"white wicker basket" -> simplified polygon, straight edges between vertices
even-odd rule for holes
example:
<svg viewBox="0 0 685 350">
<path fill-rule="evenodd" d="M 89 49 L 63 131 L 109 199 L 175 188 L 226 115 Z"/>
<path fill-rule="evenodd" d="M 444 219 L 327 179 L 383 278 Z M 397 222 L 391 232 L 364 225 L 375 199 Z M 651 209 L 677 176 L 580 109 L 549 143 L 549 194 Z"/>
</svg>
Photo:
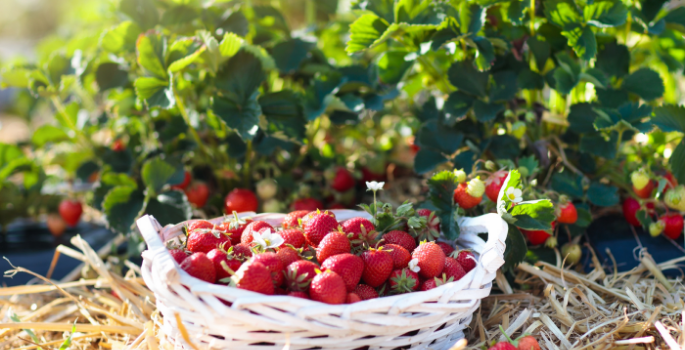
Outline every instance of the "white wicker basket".
<svg viewBox="0 0 685 350">
<path fill-rule="evenodd" d="M 369 300 L 347 305 L 333 305 L 287 296 L 268 296 L 253 292 L 205 282 L 191 276 L 181 269 L 168 252 L 164 243 L 181 235 L 182 224 L 162 228 L 152 216 L 144 216 L 136 222 L 149 248 L 143 254 L 142 274 L 147 285 L 155 294 L 157 305 L 164 318 L 163 333 L 177 348 L 256 349 L 283 349 L 287 343 L 290 349 L 351 349 L 367 347 L 373 349 L 411 348 L 416 349 L 447 349 L 464 336 L 462 331 L 471 321 L 473 312 L 478 308 L 481 299 L 489 295 L 497 270 L 503 263 L 507 225 L 497 214 L 487 214 L 473 218 L 464 218 L 460 220 L 461 234 L 458 241 L 459 246 L 473 249 L 478 261 L 477 266 L 459 281 L 449 283 L 429 291 L 405 294 Z M 241 213 L 241 217 L 250 216 L 279 226 L 285 214 L 267 214 Z M 340 222 L 356 216 L 369 217 L 367 213 L 349 210 L 333 210 Z M 193 346 L 186 344 L 176 324 L 177 315 L 181 319 Z M 476 234 L 488 232 L 488 242 L 483 241 Z"/>
</svg>

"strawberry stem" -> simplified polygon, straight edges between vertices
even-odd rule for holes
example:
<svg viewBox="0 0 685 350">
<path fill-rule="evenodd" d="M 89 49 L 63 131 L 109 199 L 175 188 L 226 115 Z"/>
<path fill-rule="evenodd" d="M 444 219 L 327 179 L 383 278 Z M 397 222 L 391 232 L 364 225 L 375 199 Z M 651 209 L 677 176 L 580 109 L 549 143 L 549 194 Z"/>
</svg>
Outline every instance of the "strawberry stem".
<svg viewBox="0 0 685 350">
<path fill-rule="evenodd" d="M 516 346 L 516 342 L 509 337 L 504 329 L 500 324 L 499 327 L 499 328 L 502 334 L 504 335 L 508 342 L 515 346 Z"/>
</svg>

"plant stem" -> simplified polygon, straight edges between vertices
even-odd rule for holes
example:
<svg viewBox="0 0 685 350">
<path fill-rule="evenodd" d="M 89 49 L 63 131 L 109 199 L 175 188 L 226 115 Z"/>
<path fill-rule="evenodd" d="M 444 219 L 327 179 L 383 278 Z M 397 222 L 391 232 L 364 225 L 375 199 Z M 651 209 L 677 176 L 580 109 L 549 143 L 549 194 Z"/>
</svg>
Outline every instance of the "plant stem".
<svg viewBox="0 0 685 350">
<path fill-rule="evenodd" d="M 190 133 L 194 140 L 197 144 L 200 151 L 210 159 L 212 158 L 209 152 L 206 148 L 199 135 L 196 131 L 191 124 L 190 119 L 184 104 L 175 87 L 173 89 L 174 95 L 179 111 L 188 127 Z"/>
<path fill-rule="evenodd" d="M 535 37 L 535 18 L 536 4 L 536 0 L 530 0 L 530 19 L 529 23 L 530 27 L 530 33 L 531 37 Z M 543 67 L 539 67 L 540 71 Z"/>
<path fill-rule="evenodd" d="M 95 147 L 91 139 L 85 136 L 82 131 L 78 129 L 77 125 L 71 120 L 67 114 L 66 109 L 57 95 L 52 95 L 51 100 L 62 120 L 64 120 L 68 127 L 75 133 L 76 137 L 88 147 L 92 149 Z"/>
<path fill-rule="evenodd" d="M 244 166 L 243 167 L 243 184 L 245 188 L 249 188 L 250 186 L 250 159 L 252 151 L 252 142 L 253 141 L 249 140 L 246 143 L 247 149 L 246 149 Z"/>
</svg>

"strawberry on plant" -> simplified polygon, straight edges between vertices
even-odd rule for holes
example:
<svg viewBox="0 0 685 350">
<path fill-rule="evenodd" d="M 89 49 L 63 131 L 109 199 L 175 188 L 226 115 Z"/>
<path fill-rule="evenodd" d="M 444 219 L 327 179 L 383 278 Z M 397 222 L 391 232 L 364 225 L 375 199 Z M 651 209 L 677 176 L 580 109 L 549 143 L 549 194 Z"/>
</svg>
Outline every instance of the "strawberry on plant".
<svg viewBox="0 0 685 350">
<path fill-rule="evenodd" d="M 195 205 L 195 207 L 200 208 L 204 207 L 209 197 L 209 188 L 206 183 L 198 182 L 185 189 L 184 191 L 187 197 L 189 203 Z"/>
<path fill-rule="evenodd" d="M 442 272 L 447 278 L 451 278 L 455 281 L 460 280 L 466 273 L 465 269 L 459 263 L 456 259 L 449 257 L 445 258 L 444 268 Z"/>
<path fill-rule="evenodd" d="M 286 267 L 285 275 L 286 285 L 289 290 L 298 291 L 308 291 L 311 281 L 316 274 L 316 270 L 320 268 L 314 263 L 307 260 L 299 260 L 292 263 Z"/>
<path fill-rule="evenodd" d="M 412 258 L 410 253 L 406 249 L 401 246 L 393 244 L 385 244 L 382 248 L 390 253 L 393 260 L 393 265 L 394 269 L 402 269 L 408 266 L 409 263 Z"/>
<path fill-rule="evenodd" d="M 436 240 L 439 236 L 440 230 L 440 219 L 435 213 L 428 209 L 416 209 L 416 214 L 426 219 L 426 226 L 418 229 L 412 228 L 412 232 L 416 234 L 417 239 L 420 241 L 432 241 Z"/>
<path fill-rule="evenodd" d="M 259 204 L 258 200 L 255 194 L 251 191 L 247 189 L 236 188 L 231 191 L 225 198 L 225 213 L 230 214 L 234 211 L 239 213 L 244 212 L 256 212 L 258 208 Z"/>
<path fill-rule="evenodd" d="M 294 201 L 291 206 L 294 211 L 305 211 L 309 212 L 318 210 L 319 209 L 323 209 L 323 204 L 319 200 L 312 198 L 301 198 Z"/>
<path fill-rule="evenodd" d="M 640 209 L 640 203 L 636 199 L 632 198 L 626 198 L 622 204 L 622 210 L 624 217 L 629 224 L 639 227 L 641 224 L 639 220 L 637 219 L 636 214 Z"/>
<path fill-rule="evenodd" d="M 219 248 L 227 249 L 231 247 L 231 241 L 229 237 L 222 232 L 214 229 L 196 229 L 189 232 L 186 242 L 186 248 L 191 252 L 195 253 L 200 252 L 205 253 L 209 253 L 212 249 Z"/>
<path fill-rule="evenodd" d="M 401 269 L 397 269 L 392 272 L 389 279 L 389 284 L 390 288 L 393 292 L 398 294 L 403 293 L 409 293 L 415 291 L 419 288 L 419 278 L 417 273 L 408 268 L 403 268 Z"/>
<path fill-rule="evenodd" d="M 412 253 L 412 259 L 418 259 L 418 265 L 420 268 L 419 275 L 428 279 L 439 275 L 443 271 L 446 256 L 440 247 L 435 242 L 422 242 Z"/>
<path fill-rule="evenodd" d="M 442 249 L 446 256 L 448 256 L 453 253 L 455 249 L 449 244 L 445 242 L 436 242 L 437 245 Z"/>
<path fill-rule="evenodd" d="M 336 230 L 338 223 L 336 219 L 327 212 L 314 213 L 305 223 L 303 219 L 304 230 L 304 234 L 308 244 L 316 248 L 323 238 L 330 233 Z"/>
<path fill-rule="evenodd" d="M 362 300 L 366 300 L 378 298 L 379 296 L 378 292 L 373 288 L 365 284 L 360 284 L 355 287 L 355 288 L 353 292 L 359 296 Z"/>
<path fill-rule="evenodd" d="M 213 262 L 209 259 L 205 253 L 197 252 L 189 256 L 180 264 L 181 269 L 182 269 L 192 276 L 201 280 L 212 283 L 216 282 L 216 273 Z"/>
<path fill-rule="evenodd" d="M 351 249 L 350 241 L 344 233 L 338 232 L 331 232 L 324 237 L 319 243 L 316 249 L 316 254 L 317 260 L 321 263 L 325 262 L 328 258 L 339 254 L 350 253 Z"/>
<path fill-rule="evenodd" d="M 467 250 L 460 250 L 456 255 L 456 260 L 462 267 L 466 273 L 470 272 L 472 270 L 476 267 L 477 263 L 474 255 L 471 251 Z"/>
<path fill-rule="evenodd" d="M 116 152 L 120 152 L 125 150 L 125 145 L 122 139 L 117 139 L 112 143 L 111 147 L 112 151 Z"/>
<path fill-rule="evenodd" d="M 260 263 L 266 267 L 271 273 L 274 285 L 277 287 L 282 285 L 284 281 L 284 272 L 285 270 L 282 262 L 279 258 L 276 253 L 270 252 L 263 252 L 265 253 L 254 255 L 252 261 Z"/>
<path fill-rule="evenodd" d="M 358 246 L 365 242 L 371 245 L 375 239 L 376 236 L 375 227 L 370 221 L 364 218 L 359 217 L 355 217 L 350 219 L 343 222 L 341 226 L 344 233 L 348 234 L 351 242 L 354 246 Z"/>
<path fill-rule="evenodd" d="M 182 249 L 170 249 L 169 252 L 176 262 L 180 264 L 188 257 L 188 255 L 186 251 Z"/>
<path fill-rule="evenodd" d="M 355 293 L 348 293 L 346 299 L 345 303 L 347 304 L 351 304 L 362 301 L 362 299 Z"/>
<path fill-rule="evenodd" d="M 531 244 L 532 245 L 537 245 L 544 244 L 551 235 L 548 231 L 544 230 L 531 230 L 519 229 L 526 237 Z M 551 231 L 553 231 L 555 227 L 556 223 L 557 222 L 553 221 Z"/>
<path fill-rule="evenodd" d="M 578 214 L 575 205 L 571 202 L 563 202 L 558 206 L 557 215 L 557 222 L 564 224 L 574 224 L 578 218 Z"/>
<path fill-rule="evenodd" d="M 648 174 L 641 170 L 631 173 L 631 179 L 633 190 L 639 198 L 649 198 L 651 195 L 653 190 L 657 187 L 658 183 L 654 180 L 650 178 Z"/>
<path fill-rule="evenodd" d="M 664 227 L 663 234 L 669 238 L 676 240 L 683 232 L 684 225 L 683 216 L 678 213 L 668 213 L 661 216 L 658 220 L 664 223 Z"/>
<path fill-rule="evenodd" d="M 306 245 L 306 240 L 303 233 L 300 229 L 294 228 L 296 229 L 285 229 L 276 233 L 281 236 L 284 240 L 284 245 L 291 245 L 295 248 L 302 248 Z"/>
<path fill-rule="evenodd" d="M 273 295 L 275 291 L 275 288 L 271 271 L 261 263 L 253 260 L 250 260 L 241 265 L 241 266 L 231 278 L 232 283 L 238 288 L 268 295 Z"/>
<path fill-rule="evenodd" d="M 562 258 L 565 258 L 567 263 L 572 265 L 578 263 L 582 257 L 582 253 L 581 249 L 579 245 L 574 243 L 565 243 L 561 248 L 561 254 Z"/>
<path fill-rule="evenodd" d="M 331 188 L 338 192 L 345 192 L 351 189 L 355 186 L 355 180 L 351 173 L 346 169 L 342 167 L 338 167 L 336 171 L 331 183 Z"/>
<path fill-rule="evenodd" d="M 301 259 L 300 255 L 297 250 L 288 246 L 281 246 L 276 253 L 276 254 L 283 264 L 284 268 L 288 266 L 292 263 Z"/>
<path fill-rule="evenodd" d="M 499 193 L 509 173 L 505 171 L 499 171 L 492 174 L 486 181 L 485 195 L 492 201 L 496 203 L 498 199 Z"/>
<path fill-rule="evenodd" d="M 292 291 L 287 294 L 289 296 L 305 299 L 310 299 L 308 294 L 306 292 L 298 291 Z"/>
<path fill-rule="evenodd" d="M 83 210 L 82 206 L 80 202 L 67 199 L 65 199 L 59 204 L 58 209 L 59 213 L 66 223 L 70 226 L 75 226 L 79 221 L 82 214 Z"/>
<path fill-rule="evenodd" d="M 184 178 L 182 182 L 178 184 L 171 185 L 171 189 L 180 190 L 182 191 L 186 189 L 190 183 L 192 179 L 190 172 L 186 171 L 184 173 Z"/>
<path fill-rule="evenodd" d="M 65 231 L 67 227 L 67 223 L 60 215 L 54 214 L 49 214 L 47 217 L 46 224 L 49 230 L 54 237 L 58 237 L 62 236 Z"/>
<path fill-rule="evenodd" d="M 348 292 L 353 291 L 359 282 L 361 278 L 364 267 L 364 263 L 361 257 L 348 253 L 336 255 L 325 260 L 321 266 L 325 270 L 330 270 L 335 272 L 342 277 L 345 282 L 346 288 Z"/>
<path fill-rule="evenodd" d="M 652 237 L 656 237 L 660 235 L 664 230 L 665 226 L 665 222 L 661 221 L 656 221 L 658 222 L 654 222 L 650 223 L 649 228 L 649 232 Z"/>
<path fill-rule="evenodd" d="M 456 182 L 460 184 L 466 181 L 467 174 L 466 173 L 463 169 L 455 169 L 454 172 Z"/>
<path fill-rule="evenodd" d="M 368 285 L 372 287 L 377 287 L 383 284 L 388 278 L 392 272 L 394 264 L 391 254 L 384 250 L 371 248 L 360 255 L 364 263 L 364 268 L 362 274 L 362 280 Z"/>
<path fill-rule="evenodd" d="M 258 195 L 260 199 L 265 200 L 271 199 L 276 195 L 278 188 L 276 182 L 272 179 L 264 179 L 259 181 L 256 185 L 257 196 Z"/>
<path fill-rule="evenodd" d="M 245 244 L 249 244 L 253 242 L 254 238 L 254 234 L 257 233 L 262 232 L 262 230 L 268 230 L 271 232 L 275 232 L 275 229 L 271 225 L 264 221 L 253 221 L 246 226 L 243 231 L 241 235 L 241 243 Z"/>
<path fill-rule="evenodd" d="M 678 182 L 670 171 L 666 171 L 664 175 L 663 176 L 667 181 L 666 185 L 663 192 L 665 193 L 668 189 L 675 188 L 677 185 L 678 187 Z"/>
<path fill-rule="evenodd" d="M 231 276 L 231 271 L 234 273 L 239 269 L 243 262 L 239 260 L 232 255 L 232 249 L 229 249 L 229 252 L 222 249 L 216 248 L 207 253 L 207 257 L 212 261 L 215 269 L 216 275 L 216 282 Z"/>
<path fill-rule="evenodd" d="M 485 187 L 482 181 L 477 178 L 475 178 L 466 183 L 462 183 L 458 185 L 454 192 L 454 201 L 462 208 L 467 210 L 472 208 L 476 206 L 481 202 L 483 193 L 485 192 Z"/>
<path fill-rule="evenodd" d="M 314 300 L 330 304 L 344 304 L 347 298 L 347 290 L 343 278 L 336 273 L 330 270 L 326 270 L 316 275 L 312 281 L 309 290 L 309 294 L 312 300 Z"/>
<path fill-rule="evenodd" d="M 411 253 L 416 247 L 416 242 L 414 238 L 408 233 L 403 231 L 395 230 L 385 233 L 382 237 L 383 242 L 387 244 L 386 245 L 390 244 L 394 244 L 400 246 L 404 248 Z"/>
<path fill-rule="evenodd" d="M 665 204 L 670 208 L 680 211 L 685 211 L 685 186 L 681 185 L 677 185 L 676 187 L 668 190 L 666 192 L 664 200 Z"/>
</svg>

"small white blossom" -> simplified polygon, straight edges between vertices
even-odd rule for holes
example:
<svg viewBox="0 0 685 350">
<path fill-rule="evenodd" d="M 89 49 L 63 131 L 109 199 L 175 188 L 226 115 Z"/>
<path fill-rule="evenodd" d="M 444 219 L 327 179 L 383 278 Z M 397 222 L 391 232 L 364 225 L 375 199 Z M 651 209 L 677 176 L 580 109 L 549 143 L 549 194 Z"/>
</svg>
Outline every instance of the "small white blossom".
<svg viewBox="0 0 685 350">
<path fill-rule="evenodd" d="M 506 192 L 506 196 L 511 202 L 516 203 L 523 201 L 522 200 L 522 191 L 519 189 L 513 187 L 509 187 Z"/>
<path fill-rule="evenodd" d="M 370 182 L 366 182 L 366 183 L 368 190 L 372 191 L 376 192 L 374 191 L 382 190 L 384 185 L 384 182 L 380 182 L 372 181 Z"/>
<path fill-rule="evenodd" d="M 284 243 L 284 239 L 279 235 L 273 232 L 270 228 L 265 228 L 257 232 L 253 232 L 254 242 L 258 244 L 263 249 L 276 248 Z"/>
<path fill-rule="evenodd" d="M 420 271 L 420 267 L 418 265 L 418 260 L 419 259 L 415 258 L 409 261 L 408 268 L 412 271 L 416 273 L 417 273 Z"/>
</svg>

